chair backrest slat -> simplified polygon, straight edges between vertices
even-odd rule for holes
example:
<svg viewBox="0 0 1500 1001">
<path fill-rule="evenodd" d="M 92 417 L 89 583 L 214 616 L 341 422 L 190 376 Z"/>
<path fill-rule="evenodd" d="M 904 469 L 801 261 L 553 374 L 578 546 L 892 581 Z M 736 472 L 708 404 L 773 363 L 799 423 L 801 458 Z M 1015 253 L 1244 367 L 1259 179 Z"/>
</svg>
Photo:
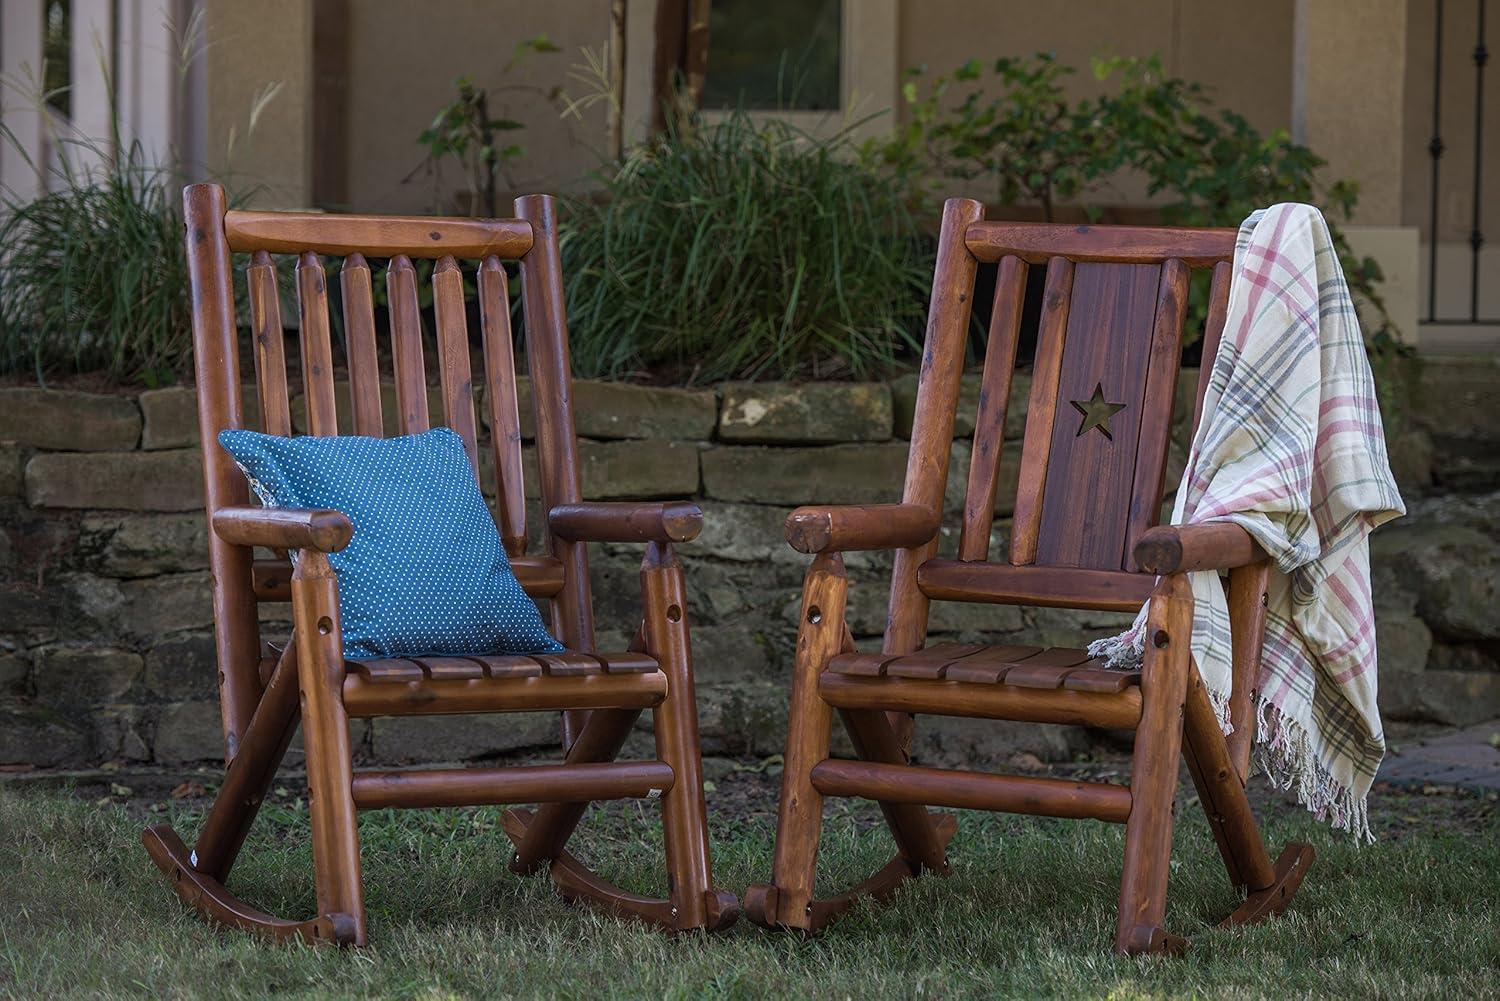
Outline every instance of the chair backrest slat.
<svg viewBox="0 0 1500 1001">
<path fill-rule="evenodd" d="M 1068 331 L 1075 270 L 1073 262 L 1065 258 L 1052 258 L 1047 265 L 1046 280 L 1021 457 L 1020 480 L 1035 489 L 1023 489 L 1015 500 L 1010 561 L 1018 566 L 1036 563 L 1042 520 L 1042 510 L 1066 336 Z"/>
<path fill-rule="evenodd" d="M 399 432 L 404 435 L 424 432 L 430 429 L 421 322 L 415 270 L 409 258 L 404 255 L 397 255 L 391 259 L 387 272 L 387 287 L 389 311 L 391 351 L 393 357 Z"/>
<path fill-rule="evenodd" d="M 444 415 L 447 425 L 462 438 L 472 467 L 478 477 L 477 429 L 473 400 L 472 373 L 465 308 L 463 274 L 452 256 L 439 259 L 432 277 L 440 385 Z"/>
<path fill-rule="evenodd" d="M 499 258 L 492 255 L 484 258 L 480 265 L 477 280 L 486 385 L 485 402 L 489 415 L 490 433 L 494 454 L 498 505 L 497 520 L 503 542 L 511 556 L 523 555 L 526 550 L 526 531 L 524 489 L 522 470 L 522 445 L 517 394 L 502 389 L 517 384 L 508 288 L 509 279 Z"/>
<path fill-rule="evenodd" d="M 338 434 L 325 271 L 318 256 L 310 251 L 299 256 L 296 272 L 300 317 L 300 336 L 303 384 L 309 431 L 314 436 L 333 436 Z"/>
<path fill-rule="evenodd" d="M 230 249 L 235 252 L 265 251 L 271 253 L 300 254 L 308 251 L 341 258 L 356 253 L 380 256 L 435 259 L 445 256 L 475 260 L 492 254 L 507 259 L 519 259 L 529 251 L 533 239 L 530 228 L 517 219 L 480 219 L 441 217 L 387 217 L 315 213 L 234 211 L 226 212 L 222 224 Z"/>
<path fill-rule="evenodd" d="M 291 435 L 291 426 L 283 326 L 281 316 L 278 277 L 273 259 L 264 250 L 253 253 L 246 272 L 251 330 L 261 426 L 263 432 L 276 435 Z"/>
<path fill-rule="evenodd" d="M 1009 254 L 1000 261 L 989 329 L 973 440 L 970 469 L 959 547 L 959 560 L 987 560 L 996 499 L 998 471 L 1024 301 L 1028 264 L 1018 257 Z"/>
<path fill-rule="evenodd" d="M 377 344 L 373 306 L 372 274 L 368 263 L 362 254 L 355 252 L 346 257 L 340 270 L 340 281 L 344 322 L 345 354 L 349 377 L 353 429 L 355 434 L 372 437 L 384 437 L 384 432 Z"/>
<path fill-rule="evenodd" d="M 1232 265 L 1227 261 L 1219 261 L 1213 269 L 1203 340 L 1199 379 L 1196 391 L 1193 424 L 1195 430 L 1201 417 L 1203 402 L 1226 322 Z"/>
<path fill-rule="evenodd" d="M 1132 556 L 1136 538 L 1158 520 L 1169 448 L 1182 350 L 1182 332 L 1186 315 L 1191 271 L 1181 259 L 1169 259 L 1162 266 L 1149 352 L 1132 486 L 1121 560 L 1124 569 L 1134 571 L 1140 569 Z"/>
<path fill-rule="evenodd" d="M 1055 400 L 1046 483 L 1022 481 L 1019 493 L 1039 492 L 1041 517 L 1035 563 L 1053 566 L 1120 569 L 1150 352 L 1142 333 L 1152 329 L 1161 270 L 1159 264 L 1076 264 L 1061 378 Z M 1105 423 L 1095 424 L 1077 408 L 1108 407 Z"/>
</svg>

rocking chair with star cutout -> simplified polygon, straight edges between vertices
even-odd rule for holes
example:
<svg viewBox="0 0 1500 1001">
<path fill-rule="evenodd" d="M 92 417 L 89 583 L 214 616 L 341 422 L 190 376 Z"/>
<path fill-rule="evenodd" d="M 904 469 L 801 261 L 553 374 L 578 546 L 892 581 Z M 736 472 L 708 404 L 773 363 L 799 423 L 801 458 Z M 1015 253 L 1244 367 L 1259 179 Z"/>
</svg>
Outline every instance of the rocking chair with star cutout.
<svg viewBox="0 0 1500 1001">
<path fill-rule="evenodd" d="M 1312 859 L 1311 847 L 1291 843 L 1274 863 L 1268 855 L 1244 792 L 1254 725 L 1250 699 L 1260 660 L 1268 563 L 1245 530 L 1231 523 L 1158 527 L 1192 269 L 1212 270 L 1198 410 L 1224 325 L 1236 231 L 986 223 L 980 203 L 956 198 L 945 205 L 903 495 L 899 505 L 800 508 L 789 517 L 785 535 L 795 550 L 814 555 L 803 590 L 772 882 L 748 889 L 745 913 L 761 925 L 816 931 L 865 896 L 887 897 L 902 881 L 926 871 L 943 873 L 956 821 L 928 806 L 994 810 L 1125 823 L 1126 835 L 1115 949 L 1124 953 L 1181 951 L 1187 943 L 1164 927 L 1179 757 L 1184 755 L 1231 880 L 1247 895 L 1225 924 L 1255 922 L 1285 909 Z M 910 727 L 915 713 L 1132 729 L 1136 735 L 1129 786 L 918 767 L 910 762 Z M 1149 601 L 1146 651 L 1141 671 L 1108 671 L 1083 650 L 925 642 L 929 605 L 934 599 L 1134 612 Z M 830 795 L 877 800 L 898 846 L 892 861 L 856 888 L 826 900 L 812 893 L 824 799 Z M 938 558 L 938 538 L 977 269 L 998 266 L 956 558 Z M 1020 331 L 1027 270 L 1045 265 L 1046 275 L 1008 554 L 995 560 L 990 553 L 1000 454 Z M 1226 740 L 1190 652 L 1193 602 L 1187 571 L 1228 569 L 1234 656 L 1231 736 Z M 880 652 L 857 651 L 845 621 L 846 579 L 842 551 L 895 550 L 886 634 Z M 857 761 L 829 757 L 832 711 L 837 710 L 851 737 Z"/>
</svg>

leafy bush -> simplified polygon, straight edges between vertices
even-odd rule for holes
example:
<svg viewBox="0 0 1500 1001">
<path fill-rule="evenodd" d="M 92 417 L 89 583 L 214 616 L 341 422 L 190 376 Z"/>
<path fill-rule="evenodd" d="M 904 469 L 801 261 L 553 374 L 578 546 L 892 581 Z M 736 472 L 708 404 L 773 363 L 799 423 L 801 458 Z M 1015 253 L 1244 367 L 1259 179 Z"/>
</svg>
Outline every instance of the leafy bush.
<svg viewBox="0 0 1500 1001">
<path fill-rule="evenodd" d="M 1098 80 L 1117 79 L 1117 90 L 1096 98 L 1070 99 L 1063 88 L 1073 68 L 1058 63 L 1052 54 L 1041 53 L 1027 59 L 999 58 L 989 65 L 994 90 L 982 86 L 986 64 L 973 59 L 951 73 L 934 76 L 924 92 L 918 85 L 926 70 L 910 70 L 903 89 L 908 121 L 891 136 L 865 147 L 867 160 L 884 165 L 911 187 L 920 201 L 931 204 L 931 175 L 968 180 L 989 178 L 1000 204 L 1038 203 L 1049 220 L 1059 201 L 1079 202 L 1091 218 L 1097 215 L 1098 182 L 1124 167 L 1137 170 L 1147 178 L 1150 194 L 1169 198 L 1162 211 L 1168 223 L 1200 226 L 1236 226 L 1254 209 L 1278 202 L 1299 201 L 1317 205 L 1327 217 L 1351 288 L 1373 326 L 1366 332 L 1372 348 L 1394 347 L 1395 330 L 1379 293 L 1382 271 L 1372 258 L 1356 258 L 1338 224 L 1349 220 L 1358 198 L 1357 184 L 1345 180 L 1324 181 L 1318 173 L 1326 162 L 1280 129 L 1264 136 L 1240 114 L 1216 106 L 1204 86 L 1166 75 L 1158 58 L 1095 59 L 1092 67 Z M 950 91 L 967 87 L 970 91 L 954 105 Z"/>
<path fill-rule="evenodd" d="M 190 368 L 191 344 L 187 272 L 178 184 L 172 173 L 145 166 L 138 146 L 92 173 L 64 169 L 54 175 L 58 189 L 25 203 L 6 205 L 0 227 L 0 372 L 33 373 L 40 380 L 54 373 L 99 371 L 119 380 L 137 380 L 156 385 Z"/>
<path fill-rule="evenodd" d="M 580 375 L 619 376 L 646 369 L 691 383 L 727 378 L 876 376 L 893 361 L 902 344 L 915 344 L 930 270 L 900 180 L 861 164 L 846 133 L 821 141 L 781 121 L 756 122 L 736 112 L 720 123 L 674 134 L 636 148 L 604 182 L 604 198 L 572 200 L 563 216 L 561 243 L 575 368 Z"/>
</svg>

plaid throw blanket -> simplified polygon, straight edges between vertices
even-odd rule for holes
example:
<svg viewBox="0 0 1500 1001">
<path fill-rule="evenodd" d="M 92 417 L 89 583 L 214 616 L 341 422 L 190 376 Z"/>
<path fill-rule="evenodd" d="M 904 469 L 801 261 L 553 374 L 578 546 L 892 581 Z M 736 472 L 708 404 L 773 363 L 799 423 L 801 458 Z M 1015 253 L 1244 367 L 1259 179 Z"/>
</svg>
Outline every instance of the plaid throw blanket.
<svg viewBox="0 0 1500 1001">
<path fill-rule="evenodd" d="M 1251 214 L 1239 229 L 1224 335 L 1205 394 L 1203 413 L 1176 497 L 1172 524 L 1230 520 L 1247 529 L 1273 559 L 1264 650 L 1256 694 L 1257 762 L 1277 785 L 1290 788 L 1317 817 L 1369 840 L 1365 797 L 1386 749 L 1377 707 L 1376 650 L 1366 537 L 1374 527 L 1405 512 L 1388 464 L 1378 403 L 1358 321 L 1327 225 L 1317 210 L 1305 204 L 1279 204 Z M 1231 667 L 1230 627 L 1225 592 L 1216 572 L 1190 574 L 1196 605 L 1191 647 L 1227 733 Z M 1124 668 L 1140 664 L 1145 610 L 1129 631 L 1091 644 L 1090 652 Z"/>
</svg>

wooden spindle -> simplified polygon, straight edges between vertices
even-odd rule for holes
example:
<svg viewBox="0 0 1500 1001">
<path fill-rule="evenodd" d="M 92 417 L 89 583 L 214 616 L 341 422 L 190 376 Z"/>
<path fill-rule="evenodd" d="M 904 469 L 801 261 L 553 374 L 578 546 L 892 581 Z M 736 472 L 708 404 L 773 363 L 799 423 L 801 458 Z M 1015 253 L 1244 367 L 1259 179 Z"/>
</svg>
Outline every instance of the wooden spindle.
<svg viewBox="0 0 1500 1001">
<path fill-rule="evenodd" d="M 1222 337 L 1226 319 L 1232 268 L 1230 262 L 1220 261 L 1213 269 L 1200 365 L 1200 374 L 1196 392 L 1193 427 L 1195 433 L 1201 416 L 1204 398 Z"/>
<path fill-rule="evenodd" d="M 491 441 L 495 459 L 499 530 L 508 554 L 514 556 L 524 555 L 526 548 L 525 502 L 515 360 L 508 292 L 508 276 L 499 258 L 491 255 L 481 262 L 477 279 L 486 384 L 485 400 L 489 415 Z"/>
<path fill-rule="evenodd" d="M 359 435 L 381 438 L 384 433 L 375 327 L 373 309 L 372 276 L 368 263 L 361 253 L 352 253 L 344 261 L 340 273 L 345 333 L 346 360 L 349 374 L 354 432 Z"/>
<path fill-rule="evenodd" d="M 983 371 L 959 550 L 959 560 L 974 561 L 987 559 L 996 498 L 999 460 L 1003 446 L 1005 421 L 1024 299 L 1028 265 L 1017 256 L 1005 256 L 999 265 Z"/>
<path fill-rule="evenodd" d="M 430 428 L 423 354 L 421 321 L 415 271 L 409 258 L 399 255 L 391 259 L 387 274 L 387 286 L 390 323 L 391 348 L 393 357 L 400 433 L 404 435 L 422 433 Z"/>
<path fill-rule="evenodd" d="M 253 253 L 246 273 L 255 368 L 261 419 L 261 429 L 264 433 L 286 436 L 291 435 L 291 426 L 283 330 L 280 307 L 279 284 L 273 258 L 263 250 Z"/>
<path fill-rule="evenodd" d="M 450 256 L 438 261 L 432 278 L 441 393 L 446 424 L 462 438 L 473 470 L 478 477 L 477 431 L 473 400 L 472 373 L 465 310 L 463 275 L 456 261 Z"/>
<path fill-rule="evenodd" d="M 1022 452 L 1019 488 L 1014 510 L 1010 561 L 1017 566 L 1035 564 L 1038 549 L 1046 478 L 1057 405 L 1074 272 L 1074 264 L 1066 258 L 1054 257 L 1048 263 L 1045 287 Z"/>
<path fill-rule="evenodd" d="M 1189 290 L 1190 270 L 1180 259 L 1169 259 L 1163 264 L 1157 298 L 1145 389 L 1127 526 L 1120 566 L 1130 572 L 1138 569 L 1133 553 L 1134 545 L 1140 533 L 1153 526 L 1159 519 L 1165 469 L 1171 438 L 1171 428 L 1181 354 L 1182 332 Z"/>
<path fill-rule="evenodd" d="M 296 274 L 301 325 L 300 334 L 303 382 L 309 432 L 315 436 L 333 436 L 338 435 L 325 272 L 319 257 L 311 252 L 300 255 L 296 269 Z"/>
</svg>

